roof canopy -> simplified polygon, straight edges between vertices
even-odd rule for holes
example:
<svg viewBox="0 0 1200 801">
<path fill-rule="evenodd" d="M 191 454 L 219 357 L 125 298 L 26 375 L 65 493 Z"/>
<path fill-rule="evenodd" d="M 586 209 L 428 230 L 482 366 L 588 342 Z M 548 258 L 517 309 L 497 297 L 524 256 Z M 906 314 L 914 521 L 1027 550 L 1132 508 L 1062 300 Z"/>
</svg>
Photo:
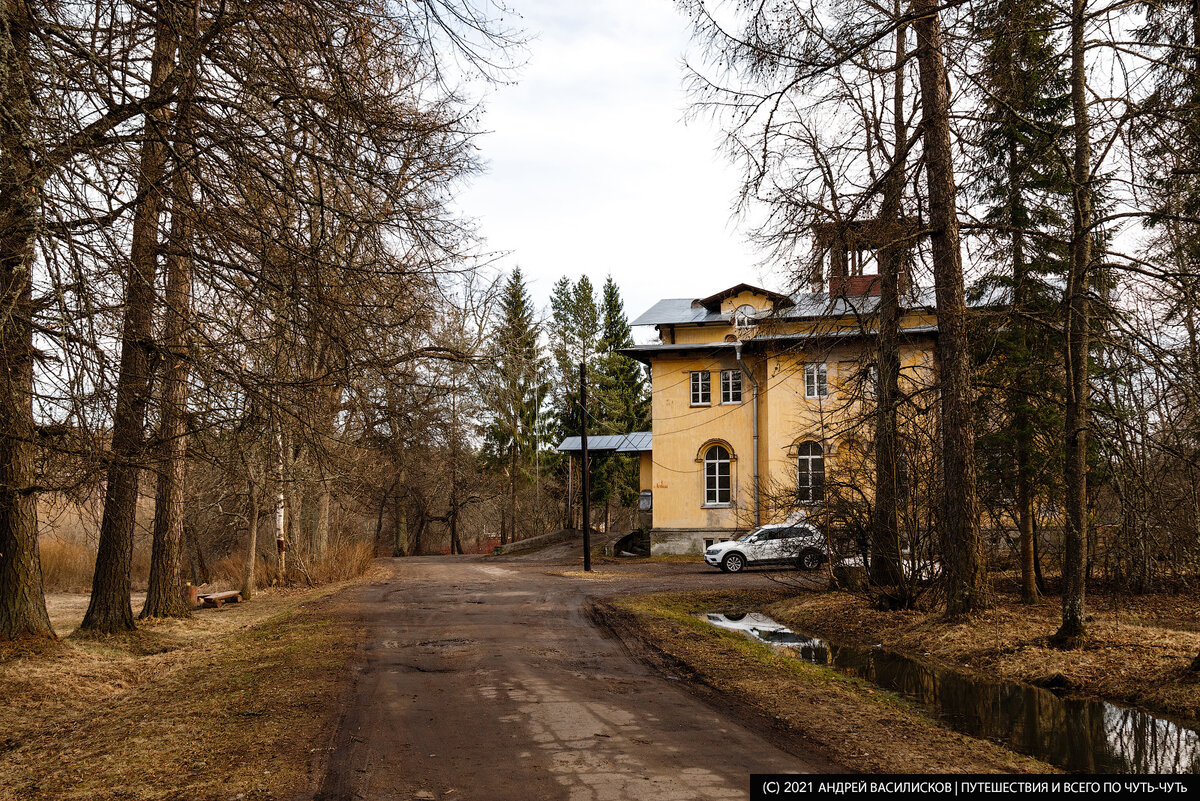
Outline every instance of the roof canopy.
<svg viewBox="0 0 1200 801">
<path fill-rule="evenodd" d="M 596 435 L 588 437 L 588 452 L 606 452 L 631 453 L 648 452 L 652 450 L 652 432 L 634 432 L 634 433 L 611 435 Z M 581 438 L 577 436 L 572 436 L 564 439 L 556 449 L 561 452 L 578 452 L 582 451 Z"/>
</svg>

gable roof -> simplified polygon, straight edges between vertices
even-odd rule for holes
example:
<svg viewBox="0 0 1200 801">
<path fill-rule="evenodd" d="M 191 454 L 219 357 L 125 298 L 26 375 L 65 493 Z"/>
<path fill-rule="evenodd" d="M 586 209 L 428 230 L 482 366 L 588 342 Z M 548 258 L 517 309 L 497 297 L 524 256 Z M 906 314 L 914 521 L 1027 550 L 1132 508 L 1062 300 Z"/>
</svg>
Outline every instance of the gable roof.
<svg viewBox="0 0 1200 801">
<path fill-rule="evenodd" d="M 749 292 L 767 297 L 779 308 L 784 308 L 794 305 L 792 300 L 789 296 L 745 283 L 741 283 L 705 298 L 693 301 L 711 312 L 720 312 L 721 302 L 728 298 L 733 297 L 743 292 Z"/>
</svg>

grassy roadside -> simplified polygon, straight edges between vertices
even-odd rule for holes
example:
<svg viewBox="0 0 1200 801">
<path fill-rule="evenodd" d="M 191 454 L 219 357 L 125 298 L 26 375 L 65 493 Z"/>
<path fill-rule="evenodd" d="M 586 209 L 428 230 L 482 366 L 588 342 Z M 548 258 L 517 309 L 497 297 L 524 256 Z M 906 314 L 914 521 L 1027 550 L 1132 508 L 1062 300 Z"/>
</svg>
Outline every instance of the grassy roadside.
<svg viewBox="0 0 1200 801">
<path fill-rule="evenodd" d="M 0 799 L 286 799 L 303 793 L 311 786 L 310 772 L 327 753 L 334 727 L 327 724 L 331 698 L 347 686 L 348 665 L 361 638 L 360 628 L 348 615 L 338 614 L 338 591 L 363 579 L 303 592 L 267 593 L 248 603 L 197 612 L 190 620 L 146 622 L 135 634 L 93 639 L 71 638 L 32 650 L 5 649 L 0 655 Z"/>
<path fill-rule="evenodd" d="M 1033 605 L 1022 605 L 1014 590 L 1001 579 L 991 609 L 964 622 L 947 623 L 936 610 L 877 611 L 863 598 L 843 592 L 802 593 L 764 606 L 761 611 L 793 629 L 846 642 L 883 646 L 991 676 L 1056 687 L 1186 718 L 1200 718 L 1200 677 L 1188 668 L 1200 649 L 1200 600 L 1190 595 L 1162 594 L 1117 597 L 1089 596 L 1090 640 L 1084 650 L 1065 652 L 1049 647 L 1048 639 L 1060 622 L 1061 609 L 1058 597 L 1045 598 Z"/>
<path fill-rule="evenodd" d="M 819 750 L 832 762 L 854 772 L 878 773 L 1003 772 L 1050 772 L 1053 767 L 992 744 L 952 732 L 906 701 L 825 667 L 812 665 L 776 654 L 774 650 L 734 632 L 718 630 L 695 617 L 705 611 L 749 611 L 783 600 L 779 590 L 680 592 L 621 597 L 597 605 L 596 614 L 626 641 L 636 638 L 662 667 L 742 705 L 755 717 L 768 721 L 772 728 Z"/>
</svg>

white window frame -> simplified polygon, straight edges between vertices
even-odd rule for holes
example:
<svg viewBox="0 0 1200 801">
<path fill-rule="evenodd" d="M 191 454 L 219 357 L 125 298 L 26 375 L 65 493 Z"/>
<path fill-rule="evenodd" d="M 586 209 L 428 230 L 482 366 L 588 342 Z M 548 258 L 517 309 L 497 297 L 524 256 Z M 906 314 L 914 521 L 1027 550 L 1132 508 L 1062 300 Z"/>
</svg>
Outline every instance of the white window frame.
<svg viewBox="0 0 1200 801">
<path fill-rule="evenodd" d="M 690 376 L 690 405 L 695 406 L 707 406 L 711 405 L 711 376 L 710 371 L 691 371 Z"/>
<path fill-rule="evenodd" d="M 825 478 L 825 456 L 820 443 L 813 441 L 807 441 L 800 444 L 797 448 L 797 499 L 800 503 L 811 504 L 820 503 L 824 501 Z M 819 482 L 813 479 L 819 475 Z"/>
<path fill-rule="evenodd" d="M 740 404 L 742 401 L 742 392 L 743 388 L 742 379 L 742 371 L 739 369 L 721 370 L 721 404 Z"/>
<path fill-rule="evenodd" d="M 828 386 L 827 363 L 806 363 L 804 369 L 805 397 L 809 399 L 824 398 L 828 397 Z"/>
<path fill-rule="evenodd" d="M 722 444 L 714 443 L 705 449 L 703 465 L 704 484 L 703 507 L 727 507 L 732 505 L 732 452 Z M 725 469 L 722 476 L 722 465 Z M 722 501 L 722 493 L 725 497 Z"/>
<path fill-rule="evenodd" d="M 735 309 L 733 313 L 733 323 L 736 328 L 750 328 L 757 325 L 757 321 L 756 317 L 757 311 L 751 304 L 743 304 Z"/>
</svg>

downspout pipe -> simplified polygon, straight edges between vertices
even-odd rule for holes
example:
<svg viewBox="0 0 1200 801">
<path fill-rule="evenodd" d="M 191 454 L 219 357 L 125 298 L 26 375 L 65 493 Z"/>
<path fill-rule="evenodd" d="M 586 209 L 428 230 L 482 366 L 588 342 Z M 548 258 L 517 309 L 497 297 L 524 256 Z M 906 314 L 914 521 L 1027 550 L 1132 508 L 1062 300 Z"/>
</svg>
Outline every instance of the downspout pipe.
<svg viewBox="0 0 1200 801">
<path fill-rule="evenodd" d="M 754 524 L 756 528 L 761 525 L 760 516 L 759 447 L 759 413 L 758 409 L 759 385 L 752 371 L 742 358 L 742 343 L 738 341 L 735 345 L 735 355 L 737 363 L 741 366 L 744 375 L 748 377 L 752 385 L 752 412 L 753 444 L 752 463 L 754 498 Z"/>
</svg>

